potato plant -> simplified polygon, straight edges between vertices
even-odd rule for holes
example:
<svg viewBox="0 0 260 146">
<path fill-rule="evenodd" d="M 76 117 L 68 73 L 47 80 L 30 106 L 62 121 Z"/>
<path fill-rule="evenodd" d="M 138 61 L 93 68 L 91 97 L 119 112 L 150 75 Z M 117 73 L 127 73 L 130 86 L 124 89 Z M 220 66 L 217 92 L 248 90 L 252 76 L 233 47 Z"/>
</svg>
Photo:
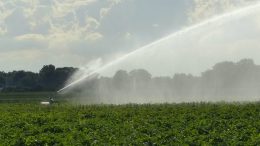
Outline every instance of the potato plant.
<svg viewBox="0 0 260 146">
<path fill-rule="evenodd" d="M 229 103 L 193 103 L 173 104 L 137 105 L 133 104 L 116 106 L 114 105 L 80 105 L 58 104 L 50 106 L 43 106 L 34 103 L 28 104 L 18 104 L 12 103 L 6 104 L 2 103 L 0 106 L 0 145 L 33 145 L 37 146 L 46 145 L 101 145 L 222 145 L 260 145 L 260 103 Z"/>
</svg>

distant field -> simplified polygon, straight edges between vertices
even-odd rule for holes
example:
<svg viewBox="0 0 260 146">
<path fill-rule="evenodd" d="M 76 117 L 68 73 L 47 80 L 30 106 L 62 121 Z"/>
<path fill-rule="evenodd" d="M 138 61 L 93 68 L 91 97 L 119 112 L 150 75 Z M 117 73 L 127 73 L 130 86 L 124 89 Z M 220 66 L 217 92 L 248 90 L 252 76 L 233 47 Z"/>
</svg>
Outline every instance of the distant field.
<svg viewBox="0 0 260 146">
<path fill-rule="evenodd" d="M 0 91 L 0 103 L 33 103 L 37 102 L 44 101 L 48 100 L 49 97 L 54 97 L 56 101 L 57 100 L 61 101 L 66 99 L 66 97 L 62 95 L 59 95 L 55 92 L 9 92 L 5 93 L 3 92 L 1 93 Z"/>
<path fill-rule="evenodd" d="M 79 106 L 64 104 L 57 104 L 50 106 L 42 106 L 38 104 L 10 103 L 4 103 L 0 104 L 0 143 L 3 145 L 62 145 L 101 145 L 222 145 L 260 145 L 260 103 L 230 104 L 221 103 L 215 104 L 201 103 L 179 104 L 145 105 L 123 105 L 119 106 L 105 105 L 97 105 Z"/>
</svg>

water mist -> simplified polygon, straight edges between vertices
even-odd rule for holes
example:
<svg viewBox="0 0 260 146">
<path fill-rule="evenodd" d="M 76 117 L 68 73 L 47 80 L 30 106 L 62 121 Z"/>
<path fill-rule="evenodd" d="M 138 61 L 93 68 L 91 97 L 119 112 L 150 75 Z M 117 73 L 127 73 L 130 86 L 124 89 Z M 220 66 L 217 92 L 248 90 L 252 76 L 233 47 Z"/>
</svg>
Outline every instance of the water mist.
<svg viewBox="0 0 260 146">
<path fill-rule="evenodd" d="M 232 99 L 227 99 L 222 96 L 214 96 L 214 98 L 202 97 L 194 97 L 197 95 L 186 95 L 186 97 L 177 97 L 168 91 L 172 89 L 165 84 L 161 87 L 156 85 L 156 88 L 164 88 L 164 92 L 158 91 L 158 93 L 153 92 L 153 95 L 147 94 L 158 89 L 152 88 L 146 89 L 140 85 L 136 90 L 134 79 L 131 80 L 131 89 L 127 90 L 121 90 L 120 87 L 116 88 L 102 86 L 102 83 L 109 85 L 113 84 L 109 77 L 113 76 L 118 70 L 124 70 L 128 73 L 135 69 L 145 69 L 155 77 L 168 77 L 172 78 L 173 74 L 180 73 L 191 74 L 194 76 L 201 76 L 201 73 L 211 68 L 217 63 L 225 61 L 233 61 L 237 62 L 244 58 L 250 58 L 254 60 L 256 64 L 260 63 L 259 55 L 260 51 L 260 45 L 255 42 L 259 41 L 260 33 L 260 29 L 258 20 L 260 12 L 260 3 L 256 3 L 256 4 L 235 10 L 225 14 L 217 16 L 174 33 L 162 38 L 125 55 L 91 71 L 79 76 L 76 76 L 77 79 L 58 91 L 59 92 L 72 89 L 75 86 L 79 87 L 82 85 L 80 92 L 78 94 L 85 103 L 90 103 L 90 100 L 96 103 L 110 103 L 114 104 L 131 103 L 152 103 L 175 102 L 211 101 L 220 101 L 224 100 L 228 101 L 232 101 Z M 245 96 L 245 100 L 241 97 L 233 100 L 240 101 L 260 100 L 256 97 Z M 95 95 L 91 95 L 89 90 L 83 90 L 86 88 L 90 88 L 91 84 L 97 87 L 90 90 L 95 90 Z M 96 74 L 103 76 L 102 80 L 96 81 Z M 138 90 L 142 90 L 142 88 L 147 91 L 136 91 Z M 118 90 L 112 93 L 111 90 Z"/>
</svg>

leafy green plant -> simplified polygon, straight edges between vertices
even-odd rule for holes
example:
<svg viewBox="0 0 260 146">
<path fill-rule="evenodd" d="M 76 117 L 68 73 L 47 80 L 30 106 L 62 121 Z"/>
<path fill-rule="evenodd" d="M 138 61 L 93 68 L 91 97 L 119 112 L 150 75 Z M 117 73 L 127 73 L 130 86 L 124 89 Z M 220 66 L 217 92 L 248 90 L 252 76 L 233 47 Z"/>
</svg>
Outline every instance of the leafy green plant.
<svg viewBox="0 0 260 146">
<path fill-rule="evenodd" d="M 150 105 L 121 105 L 117 106 L 109 105 L 80 105 L 59 104 L 48 107 L 33 103 L 29 104 L 0 104 L 0 143 L 3 145 L 99 145 L 260 145 L 260 102 L 256 103 L 246 103 L 242 104 L 232 103 L 228 104 L 224 103 L 218 103 L 214 104 L 208 103 L 197 103 Z"/>
</svg>

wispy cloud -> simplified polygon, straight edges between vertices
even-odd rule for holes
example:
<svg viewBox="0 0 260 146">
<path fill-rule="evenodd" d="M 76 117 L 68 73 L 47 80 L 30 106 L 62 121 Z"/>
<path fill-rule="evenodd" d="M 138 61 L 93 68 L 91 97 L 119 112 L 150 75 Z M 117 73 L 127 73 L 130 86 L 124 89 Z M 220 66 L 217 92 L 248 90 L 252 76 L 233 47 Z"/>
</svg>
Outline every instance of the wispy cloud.
<svg viewBox="0 0 260 146">
<path fill-rule="evenodd" d="M 114 59 L 115 54 L 123 54 L 148 43 L 187 25 L 187 9 L 191 8 L 188 14 L 191 23 L 195 23 L 202 20 L 225 11 L 231 10 L 243 5 L 260 0 L 230 0 L 180 0 L 176 1 L 168 0 L 163 1 L 137 0 L 7 0 L 0 0 L 0 57 L 0 65 L 8 64 L 4 67 L 0 66 L 0 69 L 11 68 L 10 64 L 16 64 L 26 68 L 39 68 L 38 64 L 43 65 L 43 64 L 52 63 L 59 66 L 66 65 L 80 66 L 95 58 L 110 58 Z M 260 29 L 260 22 L 258 16 L 255 20 Z M 35 63 L 34 67 L 28 67 L 26 63 Z M 220 34 L 213 34 L 208 37 L 221 36 Z M 23 61 L 23 54 L 29 55 Z M 30 55 L 36 57 L 29 58 Z M 38 62 L 37 66 L 35 62 Z M 18 56 L 15 58 L 11 57 Z"/>
<path fill-rule="evenodd" d="M 108 14 L 114 6 L 115 6 L 121 3 L 123 1 L 121 0 L 107 0 L 109 4 L 107 7 L 104 7 L 100 9 L 100 19 L 103 19 L 107 14 L 108 16 Z"/>
<path fill-rule="evenodd" d="M 18 8 L 22 10 L 22 14 L 24 18 L 30 27 L 31 31 L 21 35 L 17 36 L 11 36 L 15 39 L 21 41 L 21 40 L 32 41 L 44 41 L 49 44 L 50 48 L 58 46 L 62 43 L 65 47 L 67 43 L 80 40 L 95 41 L 100 39 L 104 36 L 96 30 L 101 26 L 99 21 L 93 17 L 87 15 L 84 22 L 80 24 L 77 12 L 78 9 L 85 7 L 92 4 L 98 0 L 81 0 L 77 1 L 71 0 L 64 0 L 44 1 L 48 3 L 46 4 L 39 0 L 29 1 L 23 0 L 19 1 L 11 0 L 9 3 L 0 1 L 0 35 L 3 35 L 7 33 L 6 22 L 5 20 L 11 15 L 14 10 Z M 20 24 L 16 24 L 18 28 Z"/>
<path fill-rule="evenodd" d="M 188 12 L 189 20 L 191 23 L 195 23 L 213 16 L 216 15 L 229 11 L 242 6 L 253 3 L 258 1 L 260 0 L 193 0 L 194 5 L 193 5 L 192 9 Z"/>
<path fill-rule="evenodd" d="M 13 13 L 14 9 L 15 8 L 8 8 L 10 4 L 10 3 L 2 1 L 0 1 L 0 36 L 1 36 L 7 33 L 6 22 L 5 24 L 6 18 L 7 18 Z"/>
<path fill-rule="evenodd" d="M 72 0 L 54 0 L 53 3 L 52 7 L 53 17 L 63 17 L 69 14 L 70 13 L 75 13 L 75 9 L 76 10 L 81 7 L 87 6 L 97 1 L 98 0 L 76 0 L 78 1 Z"/>
<path fill-rule="evenodd" d="M 32 41 L 47 41 L 45 36 L 44 36 L 40 34 L 24 34 L 26 35 L 16 36 L 15 38 L 16 40 L 21 41 L 29 41 L 27 40 Z"/>
</svg>

